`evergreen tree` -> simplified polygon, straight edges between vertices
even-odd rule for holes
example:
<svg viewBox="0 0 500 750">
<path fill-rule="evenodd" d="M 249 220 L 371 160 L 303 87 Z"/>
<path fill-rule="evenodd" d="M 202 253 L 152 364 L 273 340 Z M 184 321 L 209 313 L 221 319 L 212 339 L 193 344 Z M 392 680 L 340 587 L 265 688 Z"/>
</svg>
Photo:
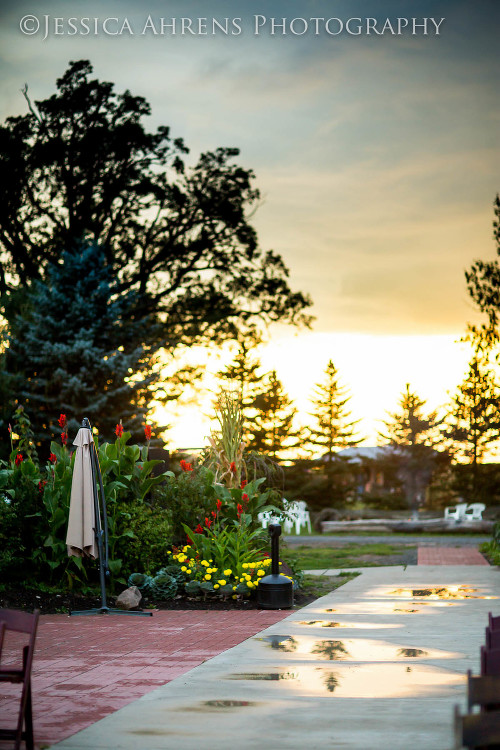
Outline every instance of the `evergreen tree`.
<svg viewBox="0 0 500 750">
<path fill-rule="evenodd" d="M 438 419 L 436 411 L 425 414 L 424 409 L 426 402 L 415 393 L 410 391 L 410 387 L 408 383 L 399 403 L 399 411 L 389 414 L 390 420 L 384 422 L 385 432 L 379 434 L 388 443 L 391 453 L 397 456 L 398 464 L 398 476 L 403 484 L 408 504 L 415 514 L 418 510 L 419 504 L 431 479 L 437 460 L 436 446 L 442 442 L 442 435 L 440 429 L 443 420 Z"/>
<path fill-rule="evenodd" d="M 498 329 L 500 310 L 500 262 L 496 259 L 492 261 L 475 261 L 469 270 L 465 274 L 469 294 L 482 312 L 486 313 L 488 317 L 488 326 L 483 325 L 479 330 L 474 326 L 469 326 L 469 330 L 489 348 L 498 343 L 500 336 Z M 500 197 L 497 193 L 494 203 L 493 237 L 495 242 L 497 255 L 500 255 Z"/>
<path fill-rule="evenodd" d="M 258 397 L 267 374 L 262 372 L 262 365 L 259 359 L 252 355 L 252 351 L 261 343 L 261 336 L 254 330 L 249 333 L 240 333 L 237 340 L 237 348 L 233 359 L 224 370 L 217 373 L 217 377 L 224 383 L 223 388 L 229 386 L 239 394 L 239 403 L 243 420 L 243 441 L 247 447 L 251 440 L 251 432 L 250 425 L 256 414 L 255 401 Z"/>
<path fill-rule="evenodd" d="M 324 381 L 315 385 L 315 394 L 312 401 L 315 410 L 309 415 L 313 417 L 313 424 L 307 427 L 308 443 L 315 448 L 321 449 L 324 460 L 331 462 L 335 452 L 339 449 L 357 445 L 361 442 L 361 438 L 357 438 L 355 427 L 360 420 L 349 421 L 351 415 L 346 406 L 351 397 L 346 395 L 346 388 L 340 385 L 338 379 L 338 372 L 331 359 L 326 366 Z"/>
<path fill-rule="evenodd" d="M 477 349 L 470 363 L 467 375 L 458 387 L 449 407 L 446 421 L 447 429 L 446 433 L 453 445 L 456 454 L 469 460 L 472 467 L 472 491 L 474 498 L 477 494 L 478 476 L 478 467 L 489 445 L 500 438 L 499 387 L 494 374 L 489 365 L 487 355 Z"/>
<path fill-rule="evenodd" d="M 250 425 L 250 439 L 246 449 L 269 455 L 272 459 L 279 459 L 291 449 L 296 448 L 301 442 L 301 433 L 294 428 L 294 420 L 298 411 L 284 390 L 282 383 L 278 378 L 275 370 L 267 373 L 263 384 L 265 388 L 255 399 L 253 404 L 256 411 L 255 415 Z"/>
<path fill-rule="evenodd" d="M 18 402 L 26 407 L 31 419 L 37 444 L 60 432 L 55 425 L 60 413 L 67 415 L 70 438 L 75 434 L 84 415 L 110 440 L 117 421 L 121 419 L 126 430 L 130 430 L 136 439 L 143 439 L 142 427 L 156 379 L 153 357 L 144 342 L 148 320 L 134 317 L 135 294 L 116 295 L 117 282 L 106 263 L 104 251 L 97 245 L 79 247 L 63 254 L 62 263 L 51 264 L 45 282 L 37 281 L 23 294 L 23 311 L 11 320 L 9 345 L 5 352 L 6 367 L 11 373 Z"/>
</svg>

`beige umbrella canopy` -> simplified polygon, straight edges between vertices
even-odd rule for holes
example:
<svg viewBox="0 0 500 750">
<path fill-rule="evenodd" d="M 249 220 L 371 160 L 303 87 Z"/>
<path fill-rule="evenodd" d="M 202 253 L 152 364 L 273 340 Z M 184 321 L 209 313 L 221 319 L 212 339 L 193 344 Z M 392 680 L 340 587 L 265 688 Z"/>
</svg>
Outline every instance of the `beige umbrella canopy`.
<svg viewBox="0 0 500 750">
<path fill-rule="evenodd" d="M 93 442 L 93 437 L 90 429 L 80 428 L 74 441 L 76 452 L 73 471 L 69 516 L 66 543 L 69 556 L 88 557 L 95 559 L 98 557 L 95 529 L 96 524 L 95 513 L 94 484 L 91 455 L 91 446 Z"/>
</svg>

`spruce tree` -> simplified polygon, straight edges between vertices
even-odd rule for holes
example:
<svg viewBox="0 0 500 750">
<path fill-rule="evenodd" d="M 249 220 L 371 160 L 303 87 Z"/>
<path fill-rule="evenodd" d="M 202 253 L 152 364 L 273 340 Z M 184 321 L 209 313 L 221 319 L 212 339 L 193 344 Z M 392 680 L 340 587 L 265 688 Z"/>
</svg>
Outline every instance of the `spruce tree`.
<svg viewBox="0 0 500 750">
<path fill-rule="evenodd" d="M 66 415 L 68 422 L 65 432 L 72 438 L 86 415 L 106 439 L 111 439 L 116 424 L 122 419 L 124 428 L 131 431 L 136 439 L 143 439 L 142 426 L 157 377 L 147 344 L 148 318 L 136 318 L 134 314 L 135 297 L 133 293 L 116 295 L 118 281 L 113 277 L 102 249 L 96 244 L 65 251 L 61 263 L 51 264 L 45 281 L 35 281 L 29 290 L 24 292 L 22 309 L 11 321 L 7 348 L 5 352 L 6 367 L 13 379 L 18 403 L 25 407 L 31 418 L 35 439 L 38 444 L 60 434 L 56 421 L 61 413 Z"/>
<path fill-rule="evenodd" d="M 360 420 L 350 420 L 351 413 L 347 410 L 346 406 L 351 397 L 347 395 L 347 389 L 339 384 L 338 372 L 332 360 L 329 360 L 326 368 L 324 381 L 315 385 L 314 396 L 311 400 L 315 409 L 310 414 L 314 422 L 307 427 L 308 442 L 313 448 L 321 450 L 325 461 L 331 462 L 335 452 L 339 449 L 357 445 L 361 442 L 361 438 L 356 437 L 356 426 Z"/>
<path fill-rule="evenodd" d="M 478 485 L 478 467 L 490 444 L 500 438 L 500 422 L 499 405 L 500 387 L 488 363 L 488 355 L 477 349 L 470 363 L 467 375 L 456 391 L 449 406 L 446 421 L 446 434 L 451 441 L 455 454 L 468 460 L 472 467 L 472 495 L 476 496 Z"/>
<path fill-rule="evenodd" d="M 251 424 L 256 414 L 255 402 L 259 395 L 266 377 L 266 373 L 262 372 L 262 365 L 259 359 L 252 355 L 252 351 L 261 343 L 261 338 L 255 330 L 248 334 L 240 333 L 237 340 L 237 348 L 233 359 L 224 370 L 220 371 L 216 376 L 223 382 L 222 388 L 230 387 L 239 394 L 239 403 L 243 419 L 243 441 L 246 447 L 251 443 Z"/>
<path fill-rule="evenodd" d="M 398 467 L 397 476 L 403 483 L 408 504 L 414 513 L 417 513 L 419 504 L 431 479 L 436 463 L 437 456 L 435 447 L 442 442 L 441 426 L 444 420 L 439 419 L 435 411 L 426 414 L 424 410 L 426 402 L 413 392 L 408 383 L 399 401 L 399 411 L 389 414 L 390 420 L 384 421 L 385 431 L 379 434 L 389 445 L 391 455 L 397 458 Z"/>
<path fill-rule="evenodd" d="M 267 373 L 263 384 L 264 388 L 254 401 L 255 415 L 250 425 L 250 439 L 246 449 L 266 454 L 275 459 L 283 458 L 292 449 L 301 444 L 301 432 L 295 429 L 294 422 L 297 412 L 291 400 L 286 393 L 281 382 L 278 378 L 275 370 Z"/>
</svg>

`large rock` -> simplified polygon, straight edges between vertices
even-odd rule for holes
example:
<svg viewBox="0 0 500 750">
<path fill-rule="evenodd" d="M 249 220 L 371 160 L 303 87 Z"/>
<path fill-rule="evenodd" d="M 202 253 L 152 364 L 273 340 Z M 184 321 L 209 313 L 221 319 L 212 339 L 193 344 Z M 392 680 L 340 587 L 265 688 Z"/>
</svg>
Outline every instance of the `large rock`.
<svg viewBox="0 0 500 750">
<path fill-rule="evenodd" d="M 139 605 L 141 601 L 142 595 L 139 589 L 135 586 L 131 586 L 125 590 L 117 597 L 116 602 L 116 607 L 121 609 L 128 610 L 136 609 Z"/>
</svg>

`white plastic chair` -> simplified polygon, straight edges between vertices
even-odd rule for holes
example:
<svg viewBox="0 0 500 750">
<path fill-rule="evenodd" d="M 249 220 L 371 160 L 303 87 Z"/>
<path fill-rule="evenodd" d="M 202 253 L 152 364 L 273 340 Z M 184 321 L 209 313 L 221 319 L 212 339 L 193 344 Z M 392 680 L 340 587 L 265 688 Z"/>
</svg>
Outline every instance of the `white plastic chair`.
<svg viewBox="0 0 500 750">
<path fill-rule="evenodd" d="M 465 520 L 470 521 L 482 521 L 482 514 L 486 507 L 483 503 L 473 503 L 468 505 L 467 509 L 465 513 Z"/>
<path fill-rule="evenodd" d="M 266 529 L 272 519 L 272 515 L 271 511 L 267 511 L 265 512 L 259 512 L 257 515 L 258 520 L 263 528 Z"/>
<path fill-rule="evenodd" d="M 460 503 L 455 506 L 450 506 L 445 508 L 444 517 L 445 520 L 454 520 L 458 522 L 465 520 L 465 514 L 468 504 L 466 503 Z"/>
</svg>

